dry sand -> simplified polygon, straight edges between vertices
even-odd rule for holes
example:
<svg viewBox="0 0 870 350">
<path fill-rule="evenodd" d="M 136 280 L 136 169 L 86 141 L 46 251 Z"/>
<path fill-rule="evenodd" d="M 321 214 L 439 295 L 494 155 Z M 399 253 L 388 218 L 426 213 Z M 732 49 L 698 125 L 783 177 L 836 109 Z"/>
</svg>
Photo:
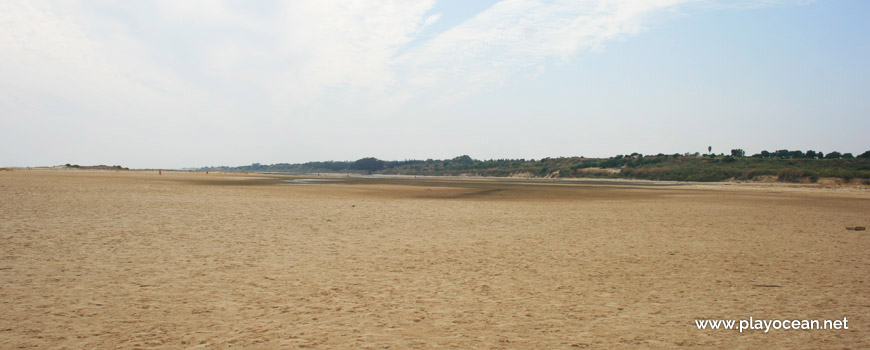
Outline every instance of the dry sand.
<svg viewBox="0 0 870 350">
<path fill-rule="evenodd" d="M 870 348 L 870 231 L 846 231 L 845 226 L 870 226 L 869 192 L 714 186 L 649 187 L 576 184 L 530 184 L 484 180 L 356 179 L 323 185 L 277 185 L 287 178 L 272 176 L 163 172 L 59 171 L 16 170 L 0 172 L 0 256 L 0 348 L 382 348 L 403 349 L 426 348 L 565 349 L 584 348 Z M 760 319 L 848 319 L 849 330 L 801 330 L 755 331 L 697 330 L 694 319 L 751 318 Z"/>
</svg>

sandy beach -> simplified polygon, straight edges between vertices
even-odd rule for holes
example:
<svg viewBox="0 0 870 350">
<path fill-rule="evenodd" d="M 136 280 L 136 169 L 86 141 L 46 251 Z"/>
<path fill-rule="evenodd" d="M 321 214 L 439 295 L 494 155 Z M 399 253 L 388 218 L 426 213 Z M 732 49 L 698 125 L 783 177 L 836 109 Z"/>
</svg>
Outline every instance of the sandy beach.
<svg viewBox="0 0 870 350">
<path fill-rule="evenodd" d="M 0 171 L 0 301 L 0 349 L 58 349 L 113 348 L 168 349 L 231 348 L 416 349 L 737 348 L 870 348 L 870 231 L 845 230 L 847 226 L 870 226 L 870 191 L 840 190 L 779 186 L 760 187 L 733 185 L 646 186 L 634 184 L 572 184 L 474 179 L 397 179 L 338 178 L 333 181 L 299 181 L 286 176 L 192 172 L 32 170 Z M 698 330 L 695 319 L 848 319 L 849 330 Z"/>
</svg>

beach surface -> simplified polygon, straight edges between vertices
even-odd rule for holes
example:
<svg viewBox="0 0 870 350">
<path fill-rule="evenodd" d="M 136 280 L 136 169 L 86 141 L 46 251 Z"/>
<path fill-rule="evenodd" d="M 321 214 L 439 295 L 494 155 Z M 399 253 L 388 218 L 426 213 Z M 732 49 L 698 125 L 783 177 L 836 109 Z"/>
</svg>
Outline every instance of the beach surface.
<svg viewBox="0 0 870 350">
<path fill-rule="evenodd" d="M 870 348 L 870 231 L 854 231 L 845 227 L 870 226 L 870 191 L 858 189 L 822 189 L 782 186 L 702 185 L 647 185 L 635 183 L 566 183 L 424 178 L 303 178 L 273 175 L 190 172 L 35 170 L 0 171 L 0 279 L 0 349 L 127 348 L 154 349 L 202 348 L 513 349 L 642 348 Z M 695 319 L 747 319 L 768 320 L 848 320 L 848 330 L 698 330 Z"/>
</svg>

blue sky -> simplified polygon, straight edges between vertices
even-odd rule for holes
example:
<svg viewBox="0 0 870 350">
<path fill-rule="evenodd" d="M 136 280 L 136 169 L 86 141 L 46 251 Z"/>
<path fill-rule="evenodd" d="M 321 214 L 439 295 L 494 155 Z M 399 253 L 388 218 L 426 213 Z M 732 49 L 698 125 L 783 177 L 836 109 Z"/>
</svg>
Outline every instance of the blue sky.
<svg viewBox="0 0 870 350">
<path fill-rule="evenodd" d="M 71 163 L 170 168 L 321 160 L 448 158 L 463 154 L 478 158 L 535 158 L 561 156 L 606 156 L 636 152 L 649 154 L 705 151 L 711 145 L 716 153 L 740 147 L 750 153 L 781 148 L 860 153 L 870 149 L 866 132 L 869 128 L 870 3 L 863 1 L 717 1 L 693 0 L 627 1 L 585 0 L 581 1 L 297 1 L 289 2 L 181 1 L 102 2 L 0 1 L 0 100 L 0 166 L 32 166 Z"/>
</svg>

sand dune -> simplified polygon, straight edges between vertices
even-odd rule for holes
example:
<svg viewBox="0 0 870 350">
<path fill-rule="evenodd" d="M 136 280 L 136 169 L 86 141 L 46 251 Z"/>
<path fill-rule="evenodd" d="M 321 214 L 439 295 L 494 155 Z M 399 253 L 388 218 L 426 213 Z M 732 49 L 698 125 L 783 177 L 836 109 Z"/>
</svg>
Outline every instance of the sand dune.
<svg viewBox="0 0 870 350">
<path fill-rule="evenodd" d="M 846 226 L 870 226 L 870 193 L 773 187 L 707 186 L 658 187 L 423 179 L 347 179 L 336 183 L 285 185 L 287 177 L 175 172 L 46 171 L 0 171 L 0 299 L 4 305 L 0 322 L 0 348 L 320 348 L 403 349 L 450 348 L 523 349 L 724 347 L 728 348 L 870 348 L 870 233 L 845 230 Z M 849 330 L 801 330 L 755 331 L 697 330 L 694 319 L 740 319 L 751 317 L 758 319 L 849 319 Z"/>
</svg>

